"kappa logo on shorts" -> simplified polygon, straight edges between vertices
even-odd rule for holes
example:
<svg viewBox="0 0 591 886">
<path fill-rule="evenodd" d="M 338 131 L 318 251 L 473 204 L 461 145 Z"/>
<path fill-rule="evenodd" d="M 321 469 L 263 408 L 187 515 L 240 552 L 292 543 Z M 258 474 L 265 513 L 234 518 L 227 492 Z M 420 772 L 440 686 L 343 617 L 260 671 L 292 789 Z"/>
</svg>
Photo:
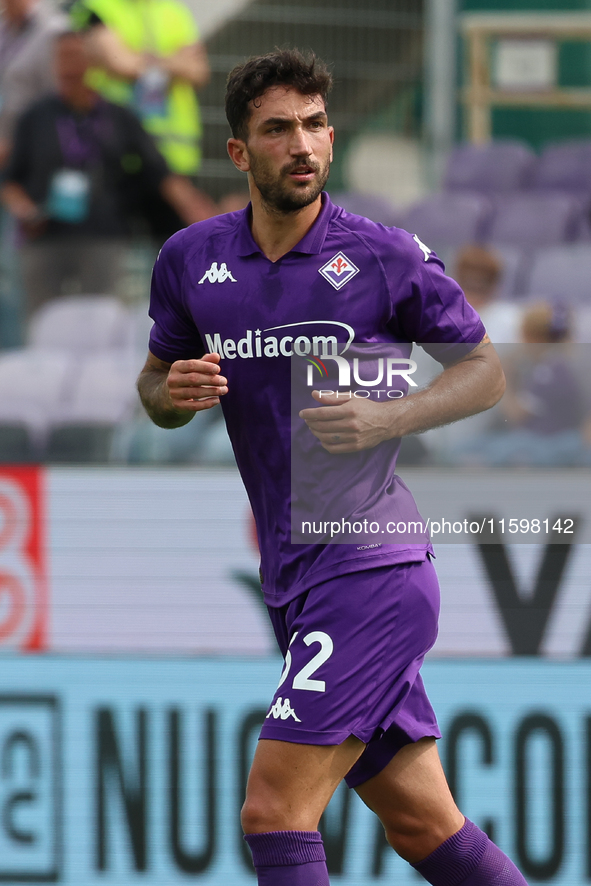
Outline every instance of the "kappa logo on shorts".
<svg viewBox="0 0 591 886">
<path fill-rule="evenodd" d="M 203 284 L 207 280 L 211 283 L 222 283 L 229 279 L 232 282 L 237 282 L 228 268 L 225 262 L 222 262 L 218 269 L 218 264 L 215 260 L 200 280 L 198 284 Z"/>
<path fill-rule="evenodd" d="M 343 252 L 339 252 L 322 267 L 318 272 L 337 290 L 339 290 L 360 271 L 353 263 Z"/>
<path fill-rule="evenodd" d="M 266 718 L 273 716 L 274 719 L 279 719 L 286 720 L 291 716 L 297 722 L 301 722 L 291 705 L 289 698 L 282 699 L 282 697 L 278 697 L 276 702 L 271 708 Z"/>
</svg>

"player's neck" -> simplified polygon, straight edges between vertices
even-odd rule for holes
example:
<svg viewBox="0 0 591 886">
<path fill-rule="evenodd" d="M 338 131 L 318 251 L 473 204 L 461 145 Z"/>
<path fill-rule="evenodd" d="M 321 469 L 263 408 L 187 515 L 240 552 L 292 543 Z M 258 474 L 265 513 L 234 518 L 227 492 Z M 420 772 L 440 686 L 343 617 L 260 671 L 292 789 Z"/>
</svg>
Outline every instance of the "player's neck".
<svg viewBox="0 0 591 886">
<path fill-rule="evenodd" d="M 322 204 L 320 195 L 313 203 L 296 212 L 284 213 L 271 209 L 262 199 L 260 194 L 251 194 L 252 200 L 252 234 L 256 243 L 271 262 L 275 262 L 288 252 L 304 237 L 315 221 L 321 209 Z"/>
</svg>

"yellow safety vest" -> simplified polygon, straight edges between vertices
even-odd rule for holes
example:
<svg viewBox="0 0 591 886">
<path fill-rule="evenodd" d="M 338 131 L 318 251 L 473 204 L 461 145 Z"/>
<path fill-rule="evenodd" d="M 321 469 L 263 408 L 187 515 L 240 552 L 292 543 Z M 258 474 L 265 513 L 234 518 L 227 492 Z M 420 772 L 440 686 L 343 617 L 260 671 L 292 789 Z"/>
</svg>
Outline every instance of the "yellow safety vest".
<svg viewBox="0 0 591 886">
<path fill-rule="evenodd" d="M 112 29 L 132 51 L 149 52 L 157 56 L 166 56 L 198 41 L 198 31 L 190 11 L 176 0 L 84 0 L 84 6 L 98 16 L 104 25 Z M 201 155 L 199 143 L 202 129 L 198 103 L 194 88 L 187 82 L 173 80 L 170 85 L 164 114 L 142 116 L 142 122 L 146 130 L 152 134 L 172 171 L 180 174 L 189 175 L 196 173 L 200 164 Z M 134 84 L 109 74 L 102 69 L 92 67 L 87 74 L 87 83 L 108 100 L 126 106 L 134 106 Z"/>
</svg>

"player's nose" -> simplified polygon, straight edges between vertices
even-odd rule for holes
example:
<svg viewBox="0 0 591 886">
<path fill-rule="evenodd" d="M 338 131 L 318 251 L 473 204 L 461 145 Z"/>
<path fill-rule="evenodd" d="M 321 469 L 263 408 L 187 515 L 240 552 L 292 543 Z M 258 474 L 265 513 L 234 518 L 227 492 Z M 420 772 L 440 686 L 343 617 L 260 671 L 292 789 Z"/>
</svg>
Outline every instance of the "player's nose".
<svg viewBox="0 0 591 886">
<path fill-rule="evenodd" d="M 309 138 L 307 133 L 301 128 L 294 129 L 290 143 L 290 149 L 292 154 L 295 155 L 307 156 L 312 152 Z"/>
</svg>

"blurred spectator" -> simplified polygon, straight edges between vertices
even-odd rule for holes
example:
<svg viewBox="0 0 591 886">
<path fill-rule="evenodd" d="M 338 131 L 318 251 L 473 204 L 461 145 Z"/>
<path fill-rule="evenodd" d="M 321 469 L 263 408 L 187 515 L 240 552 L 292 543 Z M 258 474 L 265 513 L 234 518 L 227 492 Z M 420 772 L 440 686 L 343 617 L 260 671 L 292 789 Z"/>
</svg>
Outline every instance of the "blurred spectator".
<svg viewBox="0 0 591 886">
<path fill-rule="evenodd" d="M 550 466 L 583 464 L 589 456 L 585 441 L 585 426 L 586 404 L 585 395 L 568 348 L 571 320 L 564 306 L 541 303 L 530 306 L 525 310 L 521 325 L 521 345 L 512 351 L 504 362 L 508 389 L 497 410 L 502 430 L 493 427 L 490 432 L 465 447 L 463 454 L 465 461 L 496 465 L 523 465 Z"/>
<path fill-rule="evenodd" d="M 147 182 L 160 193 L 188 224 L 200 218 L 200 204 L 189 181 L 170 174 L 153 141 L 131 111 L 105 101 L 86 85 L 85 77 L 88 66 L 84 37 L 69 32 L 58 37 L 56 44 L 56 70 L 58 93 L 34 104 L 19 121 L 1 195 L 3 202 L 21 225 L 24 241 L 21 253 L 29 314 L 44 301 L 61 294 L 82 293 L 113 293 L 116 289 L 128 231 L 127 219 L 138 181 Z"/>
<path fill-rule="evenodd" d="M 16 119 L 30 103 L 51 91 L 53 87 L 53 74 L 52 57 L 54 36 L 67 26 L 66 18 L 37 0 L 0 0 L 0 169 L 4 167 L 9 153 Z M 15 254 L 15 226 L 9 214 L 0 209 L 0 348 L 19 346 L 23 339 L 22 291 Z"/>
<path fill-rule="evenodd" d="M 56 34 L 67 29 L 67 18 L 36 0 L 1 0 L 0 43 L 0 167 L 4 166 L 8 155 L 16 121 L 25 108 L 37 99 L 54 90 L 53 56 L 53 45 Z"/>
<path fill-rule="evenodd" d="M 477 245 L 468 245 L 460 250 L 456 258 L 456 267 L 454 277 L 462 288 L 469 303 L 478 312 L 493 343 L 516 343 L 519 339 L 520 308 L 512 303 L 500 301 L 497 296 L 498 287 L 503 270 L 501 259 L 495 253 L 484 247 Z"/>
<path fill-rule="evenodd" d="M 76 0 L 70 14 L 75 27 L 85 30 L 94 67 L 88 72 L 88 83 L 106 99 L 130 107 L 137 113 L 145 128 L 154 138 L 171 171 L 180 176 L 196 176 L 201 162 L 200 142 L 202 129 L 196 92 L 209 81 L 210 71 L 205 48 L 198 38 L 197 26 L 188 8 L 178 0 Z M 149 221 L 151 232 L 157 239 L 164 240 L 181 226 L 168 207 L 163 206 L 158 194 L 145 193 L 143 197 L 143 215 Z M 200 193 L 202 219 L 216 214 L 215 204 L 207 195 Z"/>
</svg>

